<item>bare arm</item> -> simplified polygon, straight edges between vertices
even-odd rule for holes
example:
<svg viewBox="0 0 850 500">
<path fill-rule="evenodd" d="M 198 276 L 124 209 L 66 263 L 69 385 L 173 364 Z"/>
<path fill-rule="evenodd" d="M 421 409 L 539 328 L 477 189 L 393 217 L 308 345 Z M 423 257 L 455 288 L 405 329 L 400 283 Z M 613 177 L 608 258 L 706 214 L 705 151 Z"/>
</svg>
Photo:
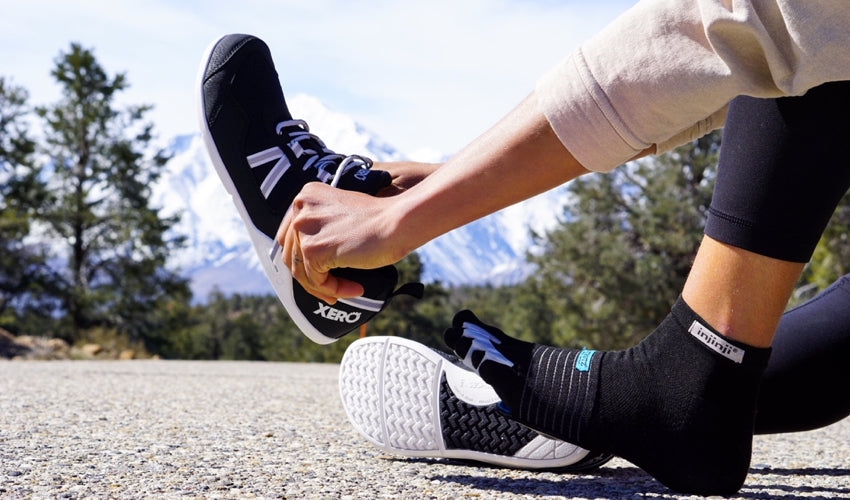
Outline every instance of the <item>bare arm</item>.
<svg viewBox="0 0 850 500">
<path fill-rule="evenodd" d="M 278 234 L 278 240 L 284 249 L 283 258 L 297 280 L 310 292 L 327 301 L 360 295 L 363 290 L 358 284 L 333 277 L 328 271 L 338 267 L 374 268 L 396 262 L 415 249 L 438 236 L 481 217 L 555 187 L 588 172 L 564 147 L 537 106 L 536 97 L 532 94 L 492 128 L 446 163 L 397 196 L 376 198 L 353 192 L 343 192 L 318 183 L 308 184 L 297 197 Z"/>
<path fill-rule="evenodd" d="M 426 179 L 397 200 L 399 233 L 404 235 L 402 250 L 407 253 L 436 237 L 479 218 L 553 188 L 588 172 L 563 146 L 538 108 L 536 98 L 533 93 L 493 127 L 474 141 Z"/>
</svg>

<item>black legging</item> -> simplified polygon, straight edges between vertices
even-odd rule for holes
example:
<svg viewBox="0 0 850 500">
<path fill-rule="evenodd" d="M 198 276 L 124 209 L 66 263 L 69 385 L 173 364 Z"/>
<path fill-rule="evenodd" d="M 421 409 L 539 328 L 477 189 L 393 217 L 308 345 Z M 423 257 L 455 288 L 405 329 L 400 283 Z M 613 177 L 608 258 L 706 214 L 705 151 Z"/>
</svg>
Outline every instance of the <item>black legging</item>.
<svg viewBox="0 0 850 500">
<path fill-rule="evenodd" d="M 783 315 L 773 342 L 773 351 L 763 378 L 758 402 L 755 431 L 759 434 L 802 431 L 826 426 L 850 415 L 850 275 L 845 275 L 813 299 Z"/>
<path fill-rule="evenodd" d="M 731 103 L 724 132 L 716 183 L 705 231 L 713 239 L 763 255 L 792 262 L 808 262 L 828 221 L 850 184 L 850 158 L 844 145 L 850 134 L 850 82 L 835 82 L 812 89 L 805 96 L 771 99 L 737 98 Z M 763 380 L 756 425 L 757 433 L 786 432 L 812 429 L 840 420 L 850 413 L 850 279 L 845 277 L 813 300 L 783 316 L 773 343 L 773 352 Z"/>
</svg>

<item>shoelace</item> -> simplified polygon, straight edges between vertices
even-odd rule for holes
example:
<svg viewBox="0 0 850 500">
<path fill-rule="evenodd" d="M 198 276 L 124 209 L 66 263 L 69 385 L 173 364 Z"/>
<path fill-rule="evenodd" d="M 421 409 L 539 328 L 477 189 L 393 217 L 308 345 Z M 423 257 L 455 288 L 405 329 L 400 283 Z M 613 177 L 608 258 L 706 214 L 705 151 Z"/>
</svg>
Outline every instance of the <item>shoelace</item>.
<svg viewBox="0 0 850 500">
<path fill-rule="evenodd" d="M 336 188 L 343 175 L 352 169 L 357 168 L 371 169 L 373 161 L 359 155 L 342 155 L 329 150 L 321 139 L 309 131 L 309 125 L 303 120 L 296 119 L 282 121 L 277 124 L 276 132 L 280 137 L 287 133 L 289 140 L 288 147 L 299 157 L 304 154 L 311 155 L 303 167 L 304 171 L 314 167 L 317 169 L 316 177 L 322 182 Z M 315 142 L 321 147 L 323 155 L 314 149 L 310 149 L 310 143 L 307 142 L 307 148 L 303 146 L 302 141 Z M 335 171 L 331 173 L 328 168 L 335 167 Z"/>
</svg>

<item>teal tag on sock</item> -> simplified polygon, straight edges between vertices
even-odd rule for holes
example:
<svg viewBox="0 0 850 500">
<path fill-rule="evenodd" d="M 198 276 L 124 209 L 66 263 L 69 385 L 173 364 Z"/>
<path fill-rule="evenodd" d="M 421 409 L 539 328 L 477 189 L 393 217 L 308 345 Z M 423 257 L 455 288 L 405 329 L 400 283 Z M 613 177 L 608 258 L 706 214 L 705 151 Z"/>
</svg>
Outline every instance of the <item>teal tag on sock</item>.
<svg viewBox="0 0 850 500">
<path fill-rule="evenodd" d="M 583 349 L 579 354 L 576 360 L 575 366 L 576 370 L 584 372 L 589 371 L 592 358 L 596 351 L 592 350 Z"/>
</svg>

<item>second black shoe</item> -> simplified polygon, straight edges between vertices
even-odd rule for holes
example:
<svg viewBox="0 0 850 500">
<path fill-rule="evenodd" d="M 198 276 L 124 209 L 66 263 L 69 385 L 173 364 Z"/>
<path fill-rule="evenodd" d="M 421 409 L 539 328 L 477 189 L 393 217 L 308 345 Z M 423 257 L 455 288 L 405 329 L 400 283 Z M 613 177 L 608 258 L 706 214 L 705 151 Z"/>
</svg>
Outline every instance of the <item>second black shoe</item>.
<svg viewBox="0 0 850 500">
<path fill-rule="evenodd" d="M 361 283 L 365 290 L 363 296 L 339 301 L 332 306 L 306 292 L 294 279 L 281 259 L 280 250 L 274 238 L 286 212 L 303 185 L 309 182 L 324 182 L 340 188 L 373 195 L 392 181 L 387 171 L 371 170 L 371 160 L 357 155 L 345 156 L 334 152 L 310 131 L 305 121 L 293 119 L 287 107 L 269 49 L 263 41 L 250 35 L 235 34 L 222 37 L 211 44 L 202 60 L 198 78 L 197 96 L 201 132 L 213 165 L 232 199 L 246 227 L 264 270 L 289 315 L 306 336 L 320 344 L 329 343 L 356 329 L 380 312 L 396 293 L 421 294 L 421 285 L 406 286 L 396 290 L 398 275 L 394 265 L 372 270 L 338 269 L 332 271 L 333 275 Z"/>
</svg>

